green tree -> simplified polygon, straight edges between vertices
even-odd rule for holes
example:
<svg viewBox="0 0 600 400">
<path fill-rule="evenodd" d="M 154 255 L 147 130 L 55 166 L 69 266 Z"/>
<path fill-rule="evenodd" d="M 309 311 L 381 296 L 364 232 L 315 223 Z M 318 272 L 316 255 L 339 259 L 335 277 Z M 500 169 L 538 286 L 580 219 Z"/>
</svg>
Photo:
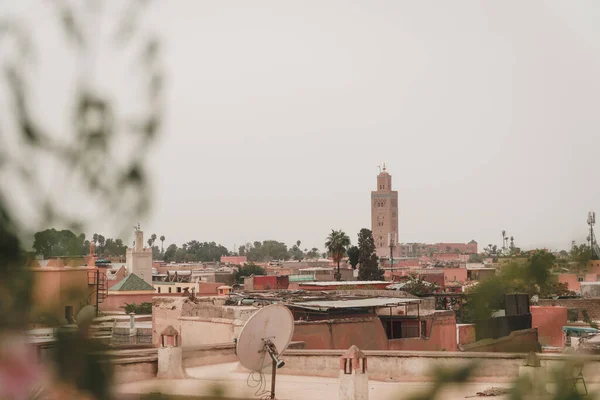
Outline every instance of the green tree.
<svg viewBox="0 0 600 400">
<path fill-rule="evenodd" d="M 351 245 L 350 238 L 341 230 L 332 230 L 331 234 L 326 238 L 325 246 L 331 256 L 333 260 L 337 265 L 337 270 L 335 274 L 335 279 L 339 281 L 341 280 L 340 263 L 342 259 L 346 253 L 346 249 Z"/>
<path fill-rule="evenodd" d="M 246 263 L 243 267 L 239 268 L 235 275 L 235 281 L 239 283 L 243 283 L 243 278 L 253 275 L 265 275 L 265 269 L 253 263 Z"/>
<path fill-rule="evenodd" d="M 175 244 L 171 244 L 171 246 L 170 244 L 165 252 L 164 251 L 163 260 L 166 262 L 170 262 L 175 261 L 175 256 L 178 250 L 178 246 Z"/>
<path fill-rule="evenodd" d="M 306 258 L 311 259 L 316 259 L 320 256 L 318 248 L 314 247 L 311 250 L 306 253 Z"/>
<path fill-rule="evenodd" d="M 41 255 L 45 258 L 52 257 L 75 256 L 75 257 L 87 254 L 88 250 L 84 248 L 85 238 L 85 234 L 75 235 L 71 230 L 64 230 L 58 231 L 54 228 L 34 233 L 34 241 L 32 246 L 35 252 Z"/>
<path fill-rule="evenodd" d="M 104 236 L 102 235 L 98 235 L 98 243 L 102 253 L 104 252 L 105 242 L 106 240 Z"/>
<path fill-rule="evenodd" d="M 551 271 L 556 262 L 556 258 L 553 254 L 543 250 L 537 250 L 529 258 L 527 273 L 529 275 L 525 278 L 542 288 L 548 281 L 551 275 Z"/>
<path fill-rule="evenodd" d="M 160 236 L 161 246 L 161 253 L 164 253 L 164 243 L 165 239 L 166 239 L 164 235 L 162 235 Z"/>
<path fill-rule="evenodd" d="M 356 269 L 356 267 L 359 262 L 359 248 L 356 246 L 352 246 L 348 248 L 347 253 L 350 265 L 351 265 L 353 269 Z"/>
<path fill-rule="evenodd" d="M 289 259 L 289 255 L 287 246 L 284 243 L 273 240 L 266 240 L 262 242 L 256 241 L 252 244 L 246 244 L 245 252 L 249 262 L 266 262 L 272 260 L 285 260 Z"/>
<path fill-rule="evenodd" d="M 290 250 L 288 256 L 292 259 L 297 261 L 301 261 L 305 256 L 304 252 L 299 248 L 297 244 L 294 244 Z"/>
<path fill-rule="evenodd" d="M 358 279 L 362 281 L 379 280 L 383 280 L 384 272 L 378 265 L 378 258 L 375 251 L 375 245 L 371 229 L 362 228 L 358 235 L 359 264 L 360 264 L 359 268 Z"/>
<path fill-rule="evenodd" d="M 402 290 L 416 296 L 428 296 L 439 291 L 439 286 L 434 283 L 425 281 L 415 274 L 411 274 L 405 284 L 402 288 Z"/>
<path fill-rule="evenodd" d="M 592 259 L 592 252 L 588 244 L 583 244 L 579 245 L 573 244 L 570 254 L 570 259 L 573 264 L 575 268 L 578 272 L 584 271 L 587 269 L 589 261 Z"/>
</svg>

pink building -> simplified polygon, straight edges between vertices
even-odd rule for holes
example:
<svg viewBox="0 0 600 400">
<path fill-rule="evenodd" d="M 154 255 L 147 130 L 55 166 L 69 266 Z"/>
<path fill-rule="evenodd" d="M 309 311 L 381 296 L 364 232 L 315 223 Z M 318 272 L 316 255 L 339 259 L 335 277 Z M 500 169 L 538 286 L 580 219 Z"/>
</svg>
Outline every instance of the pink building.
<svg viewBox="0 0 600 400">
<path fill-rule="evenodd" d="M 478 253 L 478 243 L 472 239 L 469 243 L 459 243 L 445 242 L 432 244 L 422 243 L 405 243 L 397 246 L 397 252 L 399 257 L 419 257 L 425 255 L 440 253 L 452 253 L 465 254 L 469 255 Z"/>
<path fill-rule="evenodd" d="M 463 283 L 467 281 L 467 272 L 468 272 L 466 268 L 444 268 L 444 280 L 446 283 L 451 282 L 456 282 Z"/>
<path fill-rule="evenodd" d="M 219 259 L 221 263 L 237 265 L 243 265 L 248 262 L 247 261 L 247 257 L 245 256 L 223 256 Z"/>
</svg>

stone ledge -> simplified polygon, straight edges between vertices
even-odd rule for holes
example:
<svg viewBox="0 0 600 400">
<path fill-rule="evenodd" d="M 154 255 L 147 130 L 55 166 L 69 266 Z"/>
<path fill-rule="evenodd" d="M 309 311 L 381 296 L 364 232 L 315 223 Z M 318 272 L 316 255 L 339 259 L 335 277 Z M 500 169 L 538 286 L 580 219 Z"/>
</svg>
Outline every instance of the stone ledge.
<svg viewBox="0 0 600 400">
<path fill-rule="evenodd" d="M 239 326 L 243 326 L 246 321 L 236 319 L 216 318 L 207 317 L 193 316 L 181 316 L 176 318 L 178 319 L 176 320 L 185 321 L 202 322 L 219 323 L 223 324 Z"/>
</svg>

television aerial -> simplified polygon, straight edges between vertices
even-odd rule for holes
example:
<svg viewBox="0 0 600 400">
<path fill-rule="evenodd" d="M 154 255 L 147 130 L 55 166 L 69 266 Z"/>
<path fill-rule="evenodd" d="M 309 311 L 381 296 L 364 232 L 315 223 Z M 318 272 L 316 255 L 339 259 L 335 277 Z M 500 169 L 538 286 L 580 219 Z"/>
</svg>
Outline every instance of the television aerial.
<svg viewBox="0 0 600 400">
<path fill-rule="evenodd" d="M 238 356 L 240 364 L 254 373 L 259 373 L 259 378 L 255 380 L 257 389 L 256 396 L 263 396 L 270 393 L 264 390 L 265 381 L 262 371 L 271 361 L 272 369 L 270 397 L 263 398 L 275 399 L 276 370 L 284 366 L 285 362 L 278 357 L 287 348 L 293 335 L 294 323 L 293 315 L 286 306 L 279 304 L 273 304 L 263 308 L 251 316 L 243 328 L 237 340 L 236 352 Z"/>
<path fill-rule="evenodd" d="M 588 239 L 589 244 L 592 254 L 592 259 L 596 260 L 600 259 L 600 248 L 596 240 L 594 231 L 593 226 L 594 228 L 595 222 L 596 217 L 595 212 L 591 211 L 588 214 L 587 223 L 589 226 L 590 232 L 587 239 Z"/>
</svg>

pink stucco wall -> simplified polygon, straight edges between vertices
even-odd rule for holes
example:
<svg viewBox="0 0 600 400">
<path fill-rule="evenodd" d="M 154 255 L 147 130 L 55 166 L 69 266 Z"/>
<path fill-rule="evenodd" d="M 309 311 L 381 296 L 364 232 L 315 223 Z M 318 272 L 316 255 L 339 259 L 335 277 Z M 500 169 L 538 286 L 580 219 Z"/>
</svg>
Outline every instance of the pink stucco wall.
<svg viewBox="0 0 600 400">
<path fill-rule="evenodd" d="M 444 268 L 444 281 L 447 282 L 451 282 L 455 281 L 463 283 L 467 280 L 467 269 L 465 268 Z"/>
<path fill-rule="evenodd" d="M 457 326 L 457 332 L 458 336 L 457 339 L 459 345 L 464 345 L 476 342 L 476 324 L 462 324 Z"/>
<path fill-rule="evenodd" d="M 219 259 L 221 263 L 228 263 L 238 265 L 242 265 L 246 263 L 247 261 L 247 257 L 245 256 L 223 256 Z"/>
<path fill-rule="evenodd" d="M 531 306 L 532 322 L 532 327 L 538 329 L 538 335 L 540 344 L 555 347 L 564 347 L 564 341 L 562 327 L 567 325 L 567 307 L 551 306 Z"/>
<path fill-rule="evenodd" d="M 560 283 L 566 283 L 568 287 L 569 290 L 574 291 L 579 291 L 580 289 L 580 283 L 576 274 L 568 273 L 570 274 L 560 274 L 558 275 L 558 279 Z"/>
</svg>

